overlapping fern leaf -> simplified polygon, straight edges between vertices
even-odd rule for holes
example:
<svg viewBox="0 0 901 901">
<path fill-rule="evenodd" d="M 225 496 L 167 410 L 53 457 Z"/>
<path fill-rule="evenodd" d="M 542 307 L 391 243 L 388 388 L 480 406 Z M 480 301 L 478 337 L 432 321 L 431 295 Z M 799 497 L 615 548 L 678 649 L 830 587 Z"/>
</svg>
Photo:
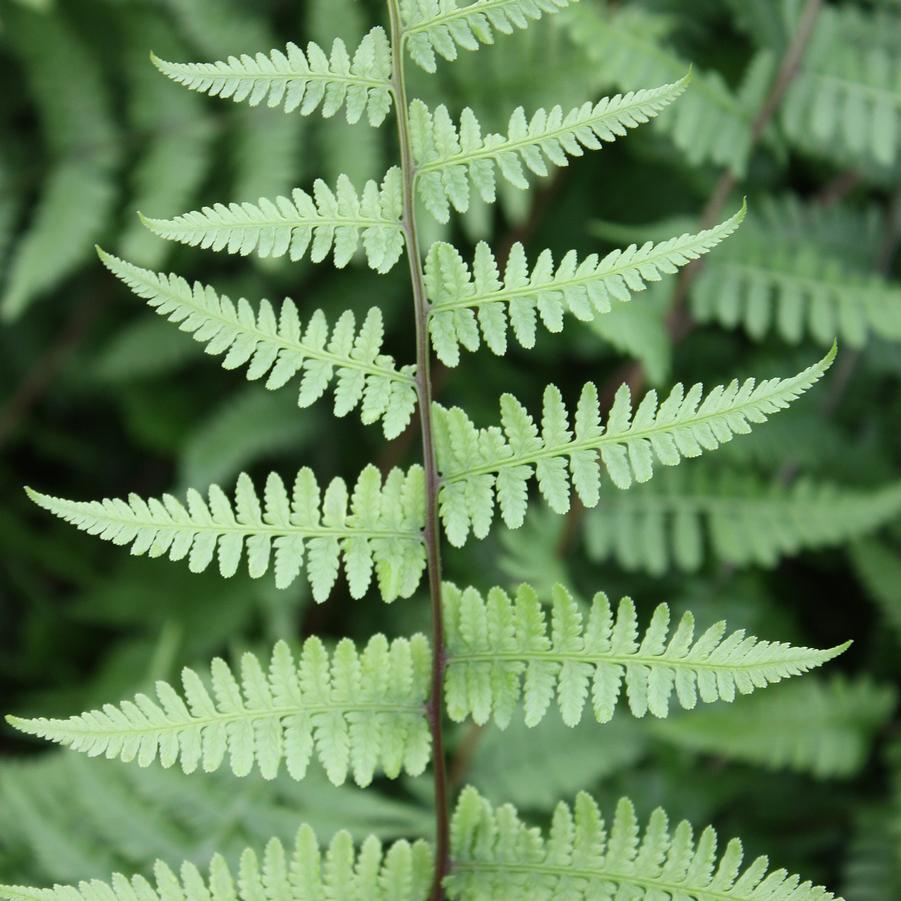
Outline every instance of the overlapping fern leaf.
<svg viewBox="0 0 901 901">
<path fill-rule="evenodd" d="M 890 718 L 895 708 L 897 696 L 892 686 L 875 684 L 871 679 L 850 680 L 839 677 L 828 680 L 810 678 L 791 683 L 732 705 L 712 707 L 688 716 L 675 717 L 654 726 L 654 733 L 680 747 L 772 769 L 789 769 L 822 778 L 849 777 L 858 773 L 867 762 L 876 736 Z"/>
<path fill-rule="evenodd" d="M 627 570 L 644 570 L 658 575 L 671 570 L 696 571 L 709 557 L 736 566 L 774 566 L 782 557 L 842 544 L 870 533 L 901 515 L 901 483 L 890 483 L 880 488 L 860 490 L 803 478 L 789 487 L 778 480 L 765 481 L 753 474 L 698 467 L 692 470 L 669 472 L 652 482 L 627 493 L 606 496 L 605 503 L 589 513 L 585 525 L 586 551 L 594 562 L 612 558 Z"/>
<path fill-rule="evenodd" d="M 335 386 L 334 413 L 341 418 L 357 408 L 365 425 L 381 421 L 385 435 L 393 439 L 406 428 L 416 407 L 415 366 L 397 367 L 393 359 L 381 353 L 384 332 L 381 311 L 372 307 L 358 331 L 353 312 L 345 311 L 331 329 L 322 310 L 315 310 L 304 327 L 293 301 L 285 298 L 277 314 L 269 300 L 262 300 L 256 311 L 243 297 L 236 302 L 197 281 L 193 285 L 175 274 L 166 275 L 142 269 L 100 250 L 101 259 L 108 269 L 160 314 L 205 345 L 206 353 L 224 357 L 222 364 L 227 370 L 247 367 L 248 380 L 266 379 L 265 386 L 272 391 L 301 375 L 298 405 L 305 408 L 318 401 L 333 382 Z"/>
<path fill-rule="evenodd" d="M 222 855 L 214 855 L 206 875 L 188 861 L 176 872 L 160 860 L 155 864 L 152 881 L 140 875 L 129 878 L 115 873 L 108 883 L 98 880 L 85 881 L 75 885 L 41 889 L 18 886 L 0 886 L 0 897 L 12 901 L 96 901 L 101 898 L 129 901 L 139 898 L 148 901 L 288 901 L 301 898 L 334 898 L 343 901 L 423 901 L 427 898 L 434 868 L 432 849 L 423 840 L 412 844 L 403 840 L 396 842 L 386 851 L 377 839 L 369 837 L 358 852 L 349 833 L 340 831 L 324 850 L 312 829 L 304 824 L 299 830 L 293 847 L 288 849 L 276 838 L 268 842 L 262 857 L 249 848 L 241 856 L 238 872 L 234 873 Z"/>
<path fill-rule="evenodd" d="M 412 59 L 428 72 L 433 73 L 437 70 L 437 55 L 449 61 L 457 60 L 459 49 L 477 50 L 480 44 L 493 44 L 496 33 L 510 34 L 517 29 L 523 29 L 546 14 L 558 12 L 579 0 L 476 0 L 461 7 L 458 0 L 399 0 L 403 19 L 403 38 Z"/>
<path fill-rule="evenodd" d="M 461 591 L 452 585 L 445 585 L 444 598 L 448 628 L 448 671 L 445 687 L 448 713 L 457 722 L 470 718 L 480 725 L 492 719 L 504 729 L 522 702 L 527 726 L 537 726 L 555 701 L 567 726 L 577 726 L 588 703 L 598 723 L 609 722 L 624 691 L 633 716 L 667 717 L 673 695 L 681 708 L 693 709 L 698 702 L 733 701 L 736 697 L 820 666 L 843 652 L 847 645 L 822 651 L 759 640 L 741 630 L 728 634 L 722 621 L 695 639 L 693 615 L 685 613 L 670 636 L 670 611 L 666 603 L 658 606 L 644 635 L 639 630 L 634 602 L 624 597 L 615 610 L 604 593 L 595 594 L 586 619 L 570 594 L 559 584 L 553 588 L 550 624 L 535 590 L 521 585 L 514 600 L 497 587 L 485 599 L 473 588 Z"/>
<path fill-rule="evenodd" d="M 639 292 L 713 249 L 737 230 L 747 214 L 745 205 L 739 212 L 716 227 L 694 234 L 686 233 L 659 243 L 647 242 L 611 252 L 602 258 L 592 253 L 580 261 L 575 251 L 568 252 L 555 268 L 552 253 L 545 249 L 530 270 L 523 245 L 517 242 L 511 248 L 502 278 L 497 260 L 486 243 L 478 243 L 471 271 L 453 245 L 437 241 L 430 249 L 425 266 L 425 281 L 432 307 L 428 318 L 434 351 L 445 365 L 457 366 L 461 347 L 475 352 L 483 341 L 496 355 L 506 354 L 509 330 L 522 347 L 534 347 L 538 322 L 552 333 L 561 332 L 566 312 L 585 322 L 612 310 L 615 302 L 628 302 Z"/>
<path fill-rule="evenodd" d="M 716 321 L 727 327 L 740 326 L 758 341 L 772 330 L 791 343 L 798 343 L 808 334 L 826 346 L 837 336 L 856 347 L 862 346 L 870 334 L 894 341 L 901 340 L 901 287 L 872 272 L 873 259 L 861 263 L 857 258 L 861 247 L 850 253 L 819 226 L 798 235 L 797 228 L 821 215 L 817 209 L 804 207 L 791 197 L 763 203 L 735 239 L 712 255 L 693 286 L 691 298 L 692 313 L 700 322 Z M 831 214 L 851 228 L 861 219 L 851 210 L 841 207 Z"/>
<path fill-rule="evenodd" d="M 220 573 L 226 578 L 236 574 L 246 551 L 246 567 L 253 578 L 261 577 L 273 566 L 277 587 L 289 587 L 304 567 L 316 601 L 327 600 L 343 563 L 352 597 L 363 597 L 375 574 L 383 598 L 388 601 L 413 595 L 426 564 L 422 535 L 425 485 L 422 467 L 413 467 L 405 473 L 395 468 L 383 479 L 375 466 L 366 467 L 350 495 L 345 481 L 336 477 L 322 493 L 311 469 L 300 469 L 290 496 L 281 478 L 273 472 L 267 479 L 262 503 L 249 476 L 242 473 L 237 482 L 234 504 L 217 484 L 210 487 L 207 502 L 197 490 L 188 489 L 186 505 L 168 493 L 160 499 L 145 500 L 133 494 L 129 498 L 84 502 L 58 499 L 29 490 L 33 502 L 80 529 L 121 546 L 131 545 L 131 554 L 187 561 L 192 572 L 204 572 L 217 557 Z"/>
<path fill-rule="evenodd" d="M 262 198 L 256 203 L 218 204 L 178 216 L 171 220 L 145 219 L 145 224 L 159 237 L 192 246 L 246 256 L 254 253 L 263 258 L 287 257 L 298 262 L 309 253 L 313 262 L 321 262 L 333 253 L 336 267 L 345 267 L 362 246 L 369 266 L 380 274 L 391 270 L 403 252 L 404 244 L 401 222 L 403 204 L 400 169 L 392 167 L 380 185 L 370 179 L 360 194 L 345 175 L 339 176 L 334 192 L 322 179 L 315 181 L 312 194 L 295 188 L 290 199 L 281 195 L 274 200 Z"/>
<path fill-rule="evenodd" d="M 174 63 L 153 57 L 154 63 L 164 75 L 192 90 L 256 106 L 264 102 L 271 108 L 282 107 L 287 113 L 296 112 L 307 116 L 320 109 L 324 117 L 331 117 L 344 108 L 348 123 L 355 124 L 366 114 L 372 126 L 381 126 L 391 109 L 391 51 L 388 38 L 383 28 L 375 27 L 365 36 L 351 58 L 344 41 L 336 38 L 328 55 L 317 43 L 309 42 L 306 52 L 292 42 L 283 51 L 277 50 L 252 56 L 247 54 L 212 63 Z"/>
<path fill-rule="evenodd" d="M 781 869 L 770 872 L 767 857 L 759 857 L 744 867 L 742 842 L 733 838 L 718 855 L 716 834 L 709 826 L 695 838 L 690 824 L 684 820 L 671 829 L 665 811 L 656 808 L 642 832 L 633 804 L 627 799 L 620 800 L 608 831 L 596 802 L 584 792 L 578 795 L 573 809 L 563 802 L 557 807 L 547 836 L 524 823 L 510 804 L 496 808 L 470 787 L 463 792 L 452 822 L 453 871 L 446 884 L 451 899 L 503 899 L 507 901 L 550 901 L 557 898 L 579 901 L 601 898 L 681 899 L 701 901 L 831 901 L 833 894 Z"/>
<path fill-rule="evenodd" d="M 15 728 L 90 755 L 117 758 L 146 767 L 158 759 L 166 769 L 179 762 L 185 773 L 217 770 L 227 763 L 236 776 L 246 776 L 256 767 L 266 779 L 275 779 L 283 762 L 292 778 L 303 779 L 314 756 L 333 784 L 342 785 L 350 772 L 359 786 L 369 785 L 377 771 L 395 779 L 402 772 L 421 775 L 430 759 L 430 736 L 425 710 L 429 681 L 430 654 L 428 642 L 421 636 L 389 642 L 382 636 L 374 636 L 361 652 L 345 638 L 330 656 L 318 638 L 307 639 L 296 661 L 286 642 L 276 644 L 268 671 L 252 653 L 243 654 L 238 677 L 221 658 L 213 660 L 208 680 L 189 668 L 182 671 L 182 693 L 163 681 L 156 684 L 156 700 L 143 693 L 117 706 L 111 705 L 66 719 L 8 719 Z"/>
<path fill-rule="evenodd" d="M 655 461 L 669 467 L 718 447 L 785 407 L 818 382 L 835 358 L 835 347 L 825 358 L 792 378 L 736 381 L 713 389 L 705 397 L 700 383 L 686 391 L 680 383 L 661 404 L 655 391 L 649 391 L 633 413 L 631 394 L 626 384 L 619 389 L 606 421 L 602 426 L 596 387 L 590 383 L 583 388 L 572 423 L 558 388 L 550 386 L 545 390 L 540 428 L 518 400 L 507 393 L 501 397 L 501 426 L 477 429 L 463 409 L 435 406 L 436 450 L 442 478 L 440 513 L 450 543 L 462 547 L 471 532 L 478 538 L 486 537 L 498 509 L 508 528 L 521 527 L 526 513 L 529 481 L 535 477 L 540 492 L 554 512 L 567 513 L 573 489 L 587 508 L 599 504 L 602 469 L 616 487 L 624 489 L 652 479 Z"/>
<path fill-rule="evenodd" d="M 802 147 L 830 157 L 865 165 L 870 162 L 885 167 L 893 166 L 901 153 L 901 68 L 898 61 L 897 47 L 880 39 L 880 34 L 896 34 L 901 20 L 897 12 L 886 13 L 884 18 L 863 16 L 855 7 L 829 7 L 823 10 L 796 78 L 792 81 L 781 110 L 782 125 L 790 138 Z M 799 20 L 803 6 L 795 0 L 781 0 L 781 16 L 790 28 Z"/>
<path fill-rule="evenodd" d="M 559 105 L 549 110 L 539 109 L 529 118 L 521 106 L 511 116 L 506 135 L 490 134 L 483 136 L 481 127 L 472 109 L 464 108 L 458 128 L 443 104 L 432 112 L 422 101 L 414 100 L 410 107 L 410 129 L 412 148 L 417 166 L 416 179 L 418 193 L 427 209 L 442 223 L 449 222 L 451 206 L 462 214 L 469 210 L 471 198 L 470 182 L 484 202 L 493 203 L 496 198 L 496 168 L 509 183 L 521 189 L 530 187 L 526 172 L 545 177 L 551 167 L 567 166 L 569 158 L 582 156 L 586 150 L 596 150 L 626 134 L 628 130 L 651 120 L 683 94 L 690 79 L 688 75 L 673 83 L 605 98 L 595 104 L 588 102 L 566 113 Z"/>
<path fill-rule="evenodd" d="M 754 112 L 768 86 L 771 73 L 757 66 L 750 69 L 738 97 L 717 71 L 695 70 L 691 89 L 667 116 L 656 120 L 655 126 L 670 137 L 691 165 L 698 165 L 709 161 L 727 167 L 739 176 L 746 172 L 752 142 L 751 137 Z M 644 85 L 677 78 L 689 64 L 666 42 L 673 18 L 644 8 L 627 5 L 615 11 L 603 10 L 592 4 L 580 4 L 566 17 L 566 26 L 573 40 L 584 49 L 606 79 L 622 90 L 634 90 Z"/>
</svg>

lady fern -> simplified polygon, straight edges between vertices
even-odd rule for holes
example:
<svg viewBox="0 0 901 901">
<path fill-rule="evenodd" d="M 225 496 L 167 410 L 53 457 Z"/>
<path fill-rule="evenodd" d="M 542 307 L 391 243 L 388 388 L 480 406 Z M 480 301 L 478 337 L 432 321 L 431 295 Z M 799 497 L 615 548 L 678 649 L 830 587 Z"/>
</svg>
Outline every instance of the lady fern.
<svg viewBox="0 0 901 901">
<path fill-rule="evenodd" d="M 360 407 L 363 422 L 382 420 L 386 436 L 397 436 L 416 412 L 422 440 L 422 464 L 383 473 L 369 465 L 353 486 L 334 478 L 323 493 L 311 469 L 301 468 L 290 492 L 278 474 L 268 476 L 261 496 L 248 475 L 239 476 L 233 499 L 215 485 L 205 497 L 191 488 L 186 498 L 69 501 L 30 491 L 34 502 L 90 534 L 146 555 L 186 561 L 195 573 L 217 564 L 222 575 L 275 573 L 276 586 L 287 587 L 305 568 L 317 602 L 328 599 L 343 567 L 351 596 L 363 597 L 374 580 L 385 602 L 412 595 L 427 576 L 432 640 L 372 638 L 361 651 L 345 638 L 330 653 L 318 637 L 307 639 L 296 662 L 286 644 L 277 644 L 269 667 L 245 653 L 238 674 L 217 658 L 207 678 L 185 669 L 180 692 L 163 681 L 150 693 L 66 719 L 11 719 L 18 729 L 93 755 L 211 771 L 228 763 L 236 776 L 275 776 L 282 764 L 299 779 L 315 756 L 333 783 L 419 775 L 432 760 L 436 812 L 433 844 L 398 842 L 386 853 L 372 837 L 357 852 L 348 834 L 340 833 L 323 853 L 309 827 L 301 827 L 291 861 L 279 841 L 243 856 L 236 881 L 224 859 L 215 857 L 207 879 L 194 867 L 157 867 L 154 885 L 141 876 L 41 890 L 2 886 L 0 895 L 10 899 L 286 899 L 537 899 L 556 896 L 814 901 L 832 896 L 758 860 L 742 871 L 740 844 L 730 843 L 718 861 L 711 829 L 695 843 L 687 823 L 669 833 L 665 814 L 655 812 L 642 839 L 632 804 L 622 801 L 607 838 L 596 806 L 587 795 L 557 809 L 547 840 L 524 825 L 510 807 L 493 808 L 471 789 L 464 789 L 451 827 L 445 719 L 508 722 L 521 702 L 527 726 L 536 725 L 555 698 L 567 726 L 578 723 L 589 697 L 598 724 L 609 720 L 622 693 L 635 715 L 665 716 L 674 697 L 683 708 L 745 694 L 824 664 L 845 648 L 817 651 L 710 628 L 695 641 L 690 613 L 669 633 L 669 609 L 661 605 L 640 637 L 634 604 L 624 599 L 615 612 L 599 592 L 586 615 L 564 587 L 555 588 L 549 624 L 534 592 L 524 586 L 513 601 L 499 588 L 483 598 L 475 588 L 442 587 L 441 526 L 453 546 L 487 535 L 497 512 L 512 529 L 525 519 L 532 479 L 554 512 L 568 512 L 573 492 L 588 506 L 598 506 L 605 481 L 623 491 L 651 479 L 657 463 L 670 467 L 717 448 L 790 405 L 825 375 L 836 352 L 791 378 L 735 381 L 705 393 L 702 385 L 646 394 L 635 408 L 627 382 L 608 400 L 593 382 L 585 385 L 572 414 L 555 385 L 545 389 L 540 425 L 510 393 L 500 399 L 500 425 L 480 428 L 463 408 L 435 403 L 431 352 L 452 365 L 483 340 L 498 354 L 506 349 L 508 328 L 523 347 L 534 346 L 538 317 L 549 331 L 559 333 L 566 313 L 589 321 L 698 259 L 737 230 L 745 209 L 720 225 L 601 256 L 566 253 L 556 268 L 548 251 L 530 268 L 523 244 L 515 243 L 503 268 L 486 243 L 478 246 L 472 270 L 450 243 L 425 244 L 417 213 L 419 203 L 441 223 L 470 208 L 473 189 L 484 204 L 496 201 L 499 175 L 518 188 L 658 117 L 689 88 L 689 74 L 628 87 L 628 93 L 534 112 L 514 109 L 505 133 L 488 132 L 469 108 L 459 116 L 408 95 L 407 55 L 425 70 L 574 4 L 565 0 L 387 0 L 390 34 L 377 26 L 350 55 L 345 43 L 232 55 L 220 63 L 154 62 L 171 79 L 196 92 L 303 116 L 365 118 L 376 128 L 394 112 L 400 153 L 383 177 L 355 184 L 346 174 L 273 198 L 213 205 L 169 219 L 142 219 L 154 235 L 183 244 L 243 256 L 349 264 L 358 256 L 383 275 L 406 255 L 414 304 L 415 367 L 382 354 L 381 313 L 369 312 L 360 330 L 351 312 L 298 312 L 295 303 L 233 302 L 207 286 L 150 271 L 101 252 L 104 264 L 150 305 L 224 361 L 276 389 L 300 375 L 299 406 L 308 406 L 335 381 L 336 415 Z M 669 120 L 684 144 L 687 120 Z M 730 100 L 724 122 L 743 119 Z"/>
</svg>

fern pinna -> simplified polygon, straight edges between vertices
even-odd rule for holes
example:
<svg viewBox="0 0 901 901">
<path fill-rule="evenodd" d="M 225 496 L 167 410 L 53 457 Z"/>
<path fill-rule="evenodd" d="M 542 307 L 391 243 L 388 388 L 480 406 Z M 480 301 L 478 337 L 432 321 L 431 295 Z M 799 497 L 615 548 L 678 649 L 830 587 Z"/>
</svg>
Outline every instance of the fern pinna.
<svg viewBox="0 0 901 901">
<path fill-rule="evenodd" d="M 431 639 L 374 637 L 360 650 L 346 638 L 330 651 L 314 636 L 296 651 L 280 641 L 267 663 L 246 653 L 237 671 L 216 658 L 205 676 L 186 668 L 180 689 L 161 681 L 154 691 L 66 719 L 9 719 L 19 729 L 91 755 L 210 772 L 227 764 L 239 778 L 257 769 L 270 780 L 282 769 L 302 780 L 314 759 L 334 784 L 434 771 L 435 841 L 383 846 L 373 837 L 357 849 L 348 833 L 339 833 L 324 850 L 310 828 L 301 825 L 293 849 L 274 839 L 262 853 L 246 850 L 236 872 L 219 856 L 203 874 L 191 863 L 176 872 L 160 863 L 151 882 L 141 876 L 48 889 L 0 886 L 10 901 L 65 899 L 344 899 L 397 901 L 572 898 L 816 901 L 833 896 L 758 859 L 745 868 L 736 839 L 718 856 L 712 828 L 695 837 L 686 822 L 671 829 L 659 809 L 642 832 L 630 801 L 621 800 L 609 829 L 588 794 L 559 806 L 546 836 L 524 825 L 512 807 L 494 807 L 470 788 L 462 792 L 452 819 L 444 719 L 508 726 L 518 710 L 532 727 L 556 704 L 566 725 L 578 725 L 587 706 L 599 725 L 614 717 L 621 696 L 635 716 L 666 717 L 673 702 L 688 710 L 702 702 L 728 701 L 823 665 L 846 647 L 818 651 L 711 627 L 696 637 L 688 612 L 671 631 L 669 608 L 662 604 L 642 631 L 630 599 L 613 606 L 602 592 L 584 609 L 562 585 L 553 589 L 549 618 L 537 593 L 527 585 L 510 594 L 442 584 L 442 533 L 453 547 L 488 535 L 497 513 L 511 530 L 524 524 L 532 480 L 553 512 L 567 513 L 573 497 L 603 511 L 606 495 L 650 480 L 656 470 L 717 449 L 785 408 L 825 375 L 836 351 L 794 376 L 648 393 L 636 403 L 624 384 L 607 409 L 594 383 L 571 399 L 549 385 L 540 401 L 501 396 L 499 424 L 476 424 L 465 410 L 436 404 L 430 370 L 432 353 L 451 367 L 461 363 L 460 348 L 505 354 L 511 336 L 526 349 L 535 346 L 538 326 L 560 333 L 567 315 L 590 322 L 703 256 L 740 227 L 745 210 L 706 230 L 599 256 L 529 254 L 517 243 L 502 265 L 484 241 L 471 258 L 443 241 L 425 247 L 417 218 L 420 208 L 442 223 L 468 209 L 474 192 L 487 204 L 496 201 L 498 176 L 519 188 L 657 117 L 689 88 L 690 75 L 575 107 L 512 111 L 505 133 L 485 133 L 470 108 L 458 117 L 407 95 L 406 57 L 426 71 L 574 4 L 573 0 L 388 0 L 389 31 L 375 26 L 354 49 L 337 39 L 328 52 L 314 43 L 195 65 L 153 59 L 160 72 L 193 91 L 300 115 L 343 115 L 356 128 L 377 127 L 395 116 L 401 158 L 378 180 L 355 186 L 347 176 L 284 196 L 216 206 L 144 223 L 160 237 L 215 251 L 346 265 L 359 256 L 381 274 L 407 256 L 416 333 L 415 360 L 398 362 L 382 352 L 382 316 L 373 308 L 360 326 L 348 310 L 299 314 L 295 302 L 233 301 L 208 286 L 144 269 L 101 251 L 106 267 L 160 314 L 204 344 L 208 353 L 275 390 L 299 378 L 298 406 L 307 408 L 333 386 L 338 417 L 359 408 L 361 419 L 395 438 L 416 414 L 422 437 L 422 463 L 384 475 L 369 466 L 352 484 L 336 478 L 326 488 L 304 467 L 290 485 L 273 473 L 260 490 L 243 474 L 231 499 L 219 486 L 177 497 L 69 501 L 30 491 L 34 502 L 81 529 L 140 554 L 186 561 L 194 573 L 216 564 L 226 578 L 245 565 L 254 578 L 273 570 L 276 586 L 286 587 L 304 570 L 317 601 L 326 601 L 342 570 L 354 598 L 376 587 L 384 602 L 413 596 L 425 578 L 431 607 Z"/>
</svg>

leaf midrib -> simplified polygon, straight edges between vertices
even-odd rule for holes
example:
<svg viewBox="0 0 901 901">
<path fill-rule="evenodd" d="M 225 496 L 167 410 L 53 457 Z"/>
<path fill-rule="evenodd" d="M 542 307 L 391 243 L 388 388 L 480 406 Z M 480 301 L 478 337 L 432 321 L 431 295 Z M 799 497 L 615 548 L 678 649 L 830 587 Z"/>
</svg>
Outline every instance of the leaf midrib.
<svg viewBox="0 0 901 901">
<path fill-rule="evenodd" d="M 492 138 L 499 137 L 503 139 L 503 143 L 492 147 L 484 146 L 476 151 L 462 151 L 455 155 L 419 165 L 416 172 L 417 179 L 422 174 L 447 168 L 451 166 L 465 164 L 487 158 L 493 158 L 506 153 L 515 152 L 526 146 L 538 145 L 551 140 L 557 140 L 561 137 L 609 118 L 616 118 L 629 110 L 653 102 L 654 98 L 645 97 L 638 99 L 640 92 L 636 92 L 636 96 L 628 103 L 612 107 L 608 105 L 599 115 L 595 113 L 598 104 L 592 104 L 591 115 L 567 124 L 563 124 L 558 128 L 512 141 L 503 135 L 493 133 L 483 136 L 483 145 Z M 551 161 L 552 165 L 559 166 L 556 162 Z M 568 157 L 572 154 L 566 153 Z"/>
<path fill-rule="evenodd" d="M 189 285 L 188 298 L 170 287 L 163 292 L 163 285 L 157 280 L 150 281 L 143 277 L 140 283 L 158 297 L 194 311 L 208 319 L 221 322 L 224 326 L 257 337 L 258 341 L 276 345 L 307 357 L 327 362 L 338 368 L 351 368 L 371 375 L 383 377 L 414 386 L 416 385 L 415 377 L 407 375 L 393 369 L 382 369 L 373 364 L 367 364 L 349 357 L 340 356 L 324 350 L 317 350 L 299 342 L 293 343 L 281 336 L 278 332 L 271 333 L 260 330 L 258 326 L 250 327 L 238 321 L 229 319 L 221 313 L 197 304 Z M 221 305 L 224 296 L 216 295 Z"/>
<path fill-rule="evenodd" d="M 586 450 L 598 450 L 606 444 L 624 444 L 637 440 L 648 438 L 654 435 L 694 427 L 725 416 L 738 414 L 743 410 L 757 407 L 776 398 L 783 393 L 789 393 L 797 388 L 796 379 L 782 382 L 776 390 L 763 396 L 752 397 L 743 403 L 687 420 L 681 420 L 659 424 L 640 430 L 611 435 L 607 433 L 585 439 L 572 441 L 566 444 L 542 448 L 529 455 L 514 456 L 477 467 L 463 470 L 444 476 L 444 484 L 451 484 L 475 476 L 488 474 L 512 467 L 531 464 L 543 459 L 563 456 Z"/>
<path fill-rule="evenodd" d="M 150 724 L 136 728 L 104 729 L 98 730 L 87 727 L 83 730 L 72 728 L 70 720 L 49 720 L 50 725 L 66 731 L 68 735 L 101 738 L 111 738 L 168 733 L 244 721 L 252 722 L 265 719 L 282 719 L 293 716 L 335 712 L 348 713 L 394 713 L 424 715 L 426 705 L 400 704 L 355 704 L 335 702 L 328 704 L 316 704 L 307 706 L 281 707 L 247 710 L 215 716 L 192 718 L 180 723 Z M 83 714 L 75 719 L 83 719 L 87 714 Z M 103 711 L 95 711 L 104 716 Z"/>
<path fill-rule="evenodd" d="M 520 289 L 506 287 L 494 292 L 476 295 L 452 301 L 434 303 L 430 313 L 439 313 L 459 308 L 471 308 L 498 302 L 511 303 L 521 298 L 557 291 L 565 293 L 567 289 L 617 277 L 630 270 L 636 270 L 645 265 L 655 265 L 655 261 L 668 259 L 674 254 L 705 245 L 707 241 L 696 241 L 676 245 L 662 250 L 666 242 L 656 245 L 654 254 L 643 257 L 632 257 L 629 262 L 618 265 L 607 271 L 599 271 L 604 261 L 600 260 L 593 272 L 563 280 L 554 279 L 541 285 L 529 284 Z M 637 293 L 629 288 L 630 295 Z"/>
<path fill-rule="evenodd" d="M 731 892 L 724 892 L 703 888 L 694 887 L 684 882 L 667 882 L 661 879 L 641 877 L 633 874 L 621 874 L 601 869 L 556 866 L 548 864 L 489 864 L 478 862 L 468 862 L 462 863 L 455 861 L 453 870 L 467 872 L 493 872 L 502 875 L 506 873 L 543 874 L 558 876 L 562 878 L 604 879 L 619 883 L 631 883 L 648 888 L 655 888 L 668 892 L 672 896 L 687 894 L 696 899 L 712 899 L 712 901 L 744 901 L 739 897 Z"/>
</svg>

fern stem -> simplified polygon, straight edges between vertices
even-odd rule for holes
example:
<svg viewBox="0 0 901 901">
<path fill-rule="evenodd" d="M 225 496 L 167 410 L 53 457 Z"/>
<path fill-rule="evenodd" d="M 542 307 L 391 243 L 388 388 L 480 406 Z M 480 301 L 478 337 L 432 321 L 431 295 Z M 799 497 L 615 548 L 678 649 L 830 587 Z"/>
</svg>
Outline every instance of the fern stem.
<svg viewBox="0 0 901 901">
<path fill-rule="evenodd" d="M 429 722 L 432 736 L 436 826 L 436 859 L 435 880 L 431 895 L 432 901 L 441 901 L 443 894 L 442 883 L 450 868 L 450 840 L 447 765 L 444 745 L 442 696 L 447 657 L 441 590 L 442 579 L 438 497 L 440 485 L 435 452 L 432 413 L 431 363 L 428 324 L 428 305 L 417 226 L 415 202 L 415 168 L 409 122 L 403 53 L 404 34 L 397 0 L 388 0 L 392 50 L 392 79 L 400 147 L 403 182 L 403 224 L 410 270 L 415 312 L 418 404 L 423 448 L 423 461 L 426 477 L 426 503 L 425 536 L 432 621 L 433 662 L 429 706 Z"/>
</svg>

